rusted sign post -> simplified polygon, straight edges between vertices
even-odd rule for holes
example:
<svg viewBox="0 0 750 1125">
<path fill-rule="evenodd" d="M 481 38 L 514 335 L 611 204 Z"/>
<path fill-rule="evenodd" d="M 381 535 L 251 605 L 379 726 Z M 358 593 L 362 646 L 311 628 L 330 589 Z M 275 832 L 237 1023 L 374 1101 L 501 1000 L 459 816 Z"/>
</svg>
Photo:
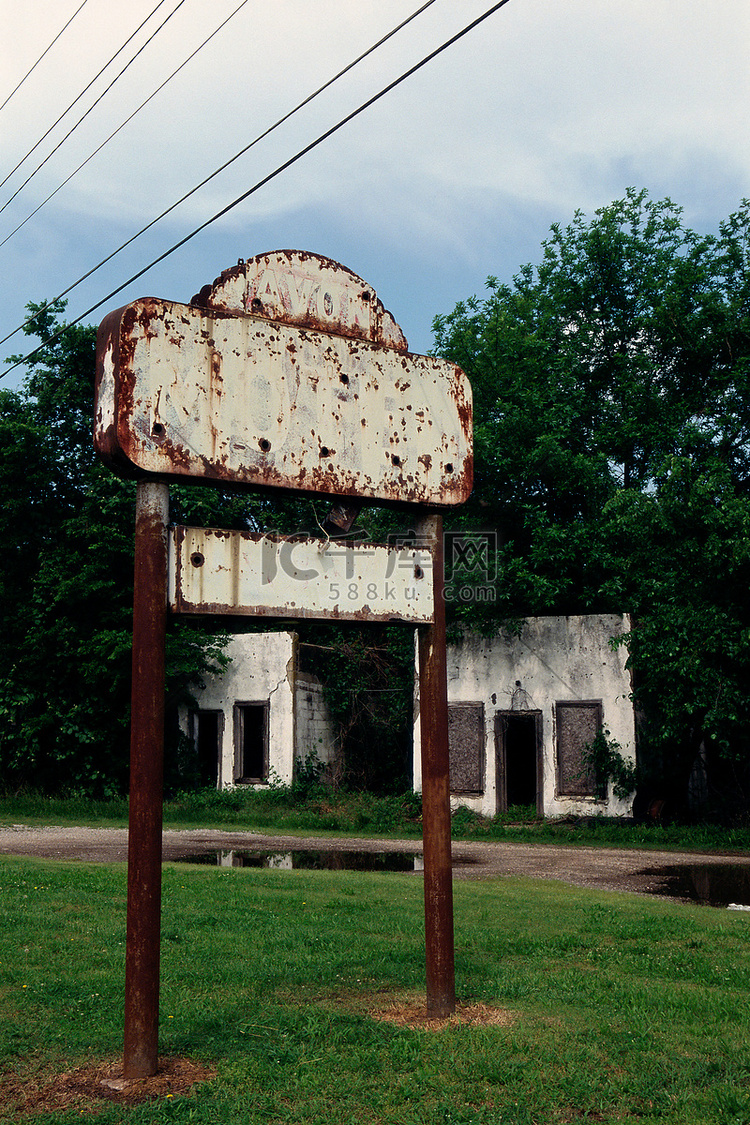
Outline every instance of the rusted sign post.
<svg viewBox="0 0 750 1125">
<path fill-rule="evenodd" d="M 132 675 L 131 738 L 124 1050 L 124 1077 L 135 1078 L 155 1074 L 157 1061 L 160 935 L 164 717 L 165 647 L 167 603 L 167 531 L 169 500 L 167 484 L 142 478 L 137 484 L 136 513 Z"/>
<path fill-rule="evenodd" d="M 424 878 L 427 1013 L 431 1016 L 444 1018 L 455 1011 L 455 991 L 450 797 L 447 689 L 445 604 L 443 593 L 443 558 L 442 517 L 434 513 L 420 519 L 417 530 L 423 541 L 430 544 L 435 594 L 433 623 L 419 628 L 418 638 L 423 820 Z"/>
<path fill-rule="evenodd" d="M 262 613 L 269 615 L 411 622 L 419 627 L 428 1015 L 445 1016 L 455 1008 L 446 681 L 441 509 L 467 500 L 472 484 L 471 390 L 461 369 L 440 359 L 409 354 L 401 330 L 366 283 L 335 262 L 299 252 L 281 251 L 240 262 L 185 306 L 148 297 L 110 314 L 101 325 L 97 345 L 96 449 L 115 472 L 138 478 L 133 659 L 133 692 L 124 1065 L 126 1078 L 151 1076 L 157 1069 L 165 624 L 167 589 L 168 478 L 328 495 L 337 503 L 337 520 L 364 501 L 420 505 L 424 514 L 416 536 L 431 559 L 429 582 L 417 552 L 347 545 L 342 563 L 317 540 L 283 542 L 280 551 L 300 550 L 295 564 L 279 577 L 271 538 L 207 529 L 175 529 L 169 599 L 175 612 Z M 328 606 L 321 601 L 320 575 L 336 590 L 349 579 L 349 595 Z M 409 571 L 409 591 L 387 580 L 398 565 Z M 364 587 L 351 599 L 351 586 Z"/>
</svg>

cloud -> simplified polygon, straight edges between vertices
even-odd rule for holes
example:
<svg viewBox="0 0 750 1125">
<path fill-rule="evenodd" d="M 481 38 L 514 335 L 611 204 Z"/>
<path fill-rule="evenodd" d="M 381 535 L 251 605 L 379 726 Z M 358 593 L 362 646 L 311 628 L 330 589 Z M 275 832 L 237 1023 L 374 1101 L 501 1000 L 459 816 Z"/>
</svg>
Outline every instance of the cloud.
<svg viewBox="0 0 750 1125">
<path fill-rule="evenodd" d="M 745 0 L 725 0 L 710 7 L 696 0 L 565 0 L 512 0 L 499 12 L 149 275 L 141 292 L 182 284 L 188 296 L 237 257 L 292 243 L 336 257 L 386 290 L 403 303 L 423 348 L 428 345 L 431 316 L 481 288 L 487 273 L 508 277 L 524 262 L 535 260 L 551 221 L 567 222 L 578 206 L 589 213 L 635 185 L 684 205 L 687 220 L 709 229 L 736 207 L 750 177 L 746 107 L 750 99 L 750 9 Z M 283 0 L 264 6 L 252 0 L 158 97 L 1 249 L 8 286 L 0 316 L 0 336 L 20 321 L 26 301 L 58 292 L 227 159 L 416 7 L 401 0 L 356 5 L 347 0 Z M 123 256 L 70 297 L 72 315 L 203 222 L 484 10 L 488 0 L 438 1 L 411 26 L 197 194 Z M 153 7 L 153 0 L 91 0 L 0 117 L 0 162 L 10 168 Z M 233 9 L 239 0 L 186 1 L 161 34 L 0 218 L 0 239 L 45 198 Z M 7 22 L 0 48 L 0 103 L 77 5 L 71 0 L 35 0 L 32 18 Z M 0 206 L 23 178 L 19 172 L 0 191 Z M 175 5 L 169 0 L 149 27 Z"/>
</svg>

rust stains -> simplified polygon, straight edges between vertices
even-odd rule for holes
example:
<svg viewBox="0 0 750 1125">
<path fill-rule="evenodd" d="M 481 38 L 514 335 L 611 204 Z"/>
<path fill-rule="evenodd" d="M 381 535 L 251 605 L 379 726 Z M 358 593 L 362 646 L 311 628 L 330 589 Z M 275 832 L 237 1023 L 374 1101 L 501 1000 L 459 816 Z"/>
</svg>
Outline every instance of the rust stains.
<svg viewBox="0 0 750 1125">
<path fill-rule="evenodd" d="M 302 251 L 280 250 L 257 255 L 222 272 L 212 285 L 204 286 L 191 300 L 190 304 L 201 308 L 248 313 L 278 322 L 372 342 L 400 352 L 408 352 L 408 345 L 403 332 L 367 283 L 347 268 L 327 257 Z"/>
<path fill-rule="evenodd" d="M 115 471 L 130 476 L 168 475 L 248 486 L 442 507 L 463 502 L 471 492 L 471 390 L 461 370 L 443 360 L 398 352 L 368 340 L 260 318 L 233 308 L 197 309 L 147 297 L 109 315 L 100 328 L 97 356 L 96 448 Z M 332 317 L 345 308 L 340 294 L 330 293 L 327 277 L 311 288 L 304 276 L 280 285 L 276 276 L 262 278 L 264 298 L 280 302 L 304 299 Z M 225 282 L 245 286 L 238 302 L 248 297 L 247 262 L 226 271 Z M 361 283 L 360 302 L 370 309 L 378 304 L 370 288 Z M 360 331 L 364 324 L 358 312 L 355 327 Z"/>
</svg>

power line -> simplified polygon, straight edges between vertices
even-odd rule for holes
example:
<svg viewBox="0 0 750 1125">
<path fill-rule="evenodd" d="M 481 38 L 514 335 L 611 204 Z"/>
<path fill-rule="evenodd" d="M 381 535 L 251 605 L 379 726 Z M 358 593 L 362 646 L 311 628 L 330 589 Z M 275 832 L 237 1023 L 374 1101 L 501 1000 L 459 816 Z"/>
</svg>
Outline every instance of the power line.
<svg viewBox="0 0 750 1125">
<path fill-rule="evenodd" d="M 153 40 L 166 24 L 185 2 L 185 0 L 179 0 L 175 7 L 150 36 L 92 104 L 52 150 L 11 196 L 0 208 L 1 214 L 37 173 L 42 168 L 101 101 L 132 64 Z"/>
<path fill-rule="evenodd" d="M 241 0 L 240 4 L 230 14 L 131 114 L 83 161 L 78 166 L 60 185 L 56 188 L 0 242 L 0 248 L 4 245 L 60 191 L 155 97 L 161 92 L 164 88 L 215 36 L 246 4 L 249 0 Z"/>
<path fill-rule="evenodd" d="M 317 147 L 427 64 L 478 26 L 498 10 L 507 4 L 510 0 L 499 0 L 482 14 L 391 82 L 290 158 L 182 239 L 73 320 L 10 367 L 5 374 L 26 362 L 44 347 L 58 339 L 66 329 L 77 324 L 155 266 L 159 264 L 204 230 L 233 209 Z"/>
<path fill-rule="evenodd" d="M 2 374 L 6 374 L 27 362 L 45 347 L 59 339 L 67 329 L 76 325 L 154 267 L 159 264 L 219 219 L 223 217 L 244 201 L 320 145 L 398 86 L 473 30 L 510 1 L 498 0 L 486 11 L 425 56 L 419 61 L 336 123 L 230 203 L 93 305 L 13 364 Z"/>
<path fill-rule="evenodd" d="M 8 103 L 62 35 L 75 18 L 86 4 L 88 0 L 82 0 L 82 2 L 48 46 L 37 59 L 0 106 L 0 113 Z"/>
<path fill-rule="evenodd" d="M 150 229 L 257 144 L 317 97 L 431 6 L 436 0 L 426 0 L 425 3 L 315 91 L 308 96 L 202 181 L 123 243 L 84 275 L 40 308 L 37 313 L 30 317 L 0 340 L 0 346 L 34 320 L 36 316 L 66 296 L 74 289 Z"/>
<path fill-rule="evenodd" d="M 46 131 L 27 152 L 24 156 L 6 175 L 0 183 L 0 188 L 4 186 L 7 181 L 25 162 L 60 122 L 80 100 L 97 80 L 139 32 L 166 0 L 159 0 L 155 7 L 114 54 L 104 65 L 77 96 L 49 127 Z"/>
</svg>

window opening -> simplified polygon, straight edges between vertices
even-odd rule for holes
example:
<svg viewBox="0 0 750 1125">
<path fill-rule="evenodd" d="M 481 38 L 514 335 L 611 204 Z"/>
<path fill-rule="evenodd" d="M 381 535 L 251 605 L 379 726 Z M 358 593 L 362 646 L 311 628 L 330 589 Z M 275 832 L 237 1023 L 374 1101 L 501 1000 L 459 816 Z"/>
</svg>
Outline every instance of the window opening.
<svg viewBox="0 0 750 1125">
<path fill-rule="evenodd" d="M 268 780 L 268 703 L 239 703 L 235 705 L 235 782 L 242 783 L 264 782 Z"/>
<path fill-rule="evenodd" d="M 218 775 L 224 723 L 223 710 L 200 710 L 193 713 L 192 720 L 193 743 L 195 751 L 199 783 L 203 788 L 218 785 Z"/>
<path fill-rule="evenodd" d="M 587 750 L 602 726 L 602 703 L 598 701 L 556 702 L 556 715 L 557 769 L 558 793 L 563 796 L 592 797 L 601 796 L 599 780 L 591 763 L 587 758 Z"/>
<path fill-rule="evenodd" d="M 482 703 L 457 703 L 448 705 L 448 726 L 450 789 L 452 793 L 482 794 L 484 788 L 485 743 L 484 726 L 484 709 Z"/>
</svg>

